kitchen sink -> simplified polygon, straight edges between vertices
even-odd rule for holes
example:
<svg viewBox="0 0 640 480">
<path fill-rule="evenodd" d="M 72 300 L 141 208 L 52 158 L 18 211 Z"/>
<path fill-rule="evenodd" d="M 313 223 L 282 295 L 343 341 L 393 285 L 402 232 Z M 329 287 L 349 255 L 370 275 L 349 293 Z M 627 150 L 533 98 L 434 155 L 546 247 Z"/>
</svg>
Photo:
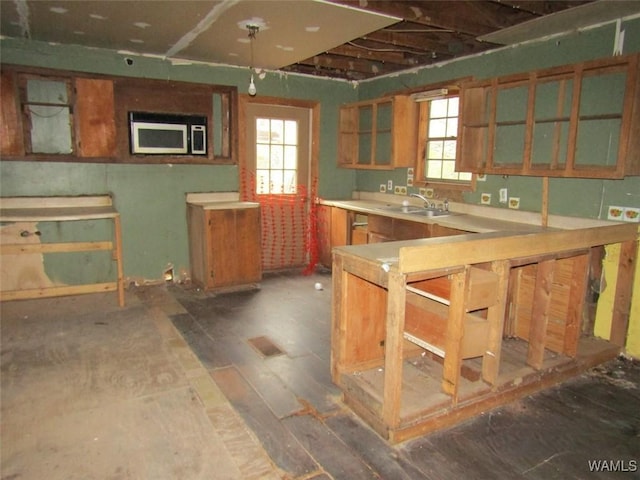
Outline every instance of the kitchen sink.
<svg viewBox="0 0 640 480">
<path fill-rule="evenodd" d="M 452 212 L 440 209 L 432 208 L 423 208 L 415 211 L 410 212 L 406 212 L 412 215 L 430 217 L 437 217 L 448 216 L 453 214 Z"/>
<path fill-rule="evenodd" d="M 391 206 L 377 207 L 380 209 L 386 211 L 402 213 L 412 213 L 420 210 L 424 210 L 424 208 L 420 207 L 412 206 L 408 206 L 395 205 Z"/>
<path fill-rule="evenodd" d="M 383 211 L 402 213 L 419 216 L 430 217 L 437 217 L 453 215 L 453 212 L 448 211 L 438 208 L 428 207 L 430 208 L 411 206 L 404 206 L 397 205 L 393 206 L 378 207 Z"/>
</svg>

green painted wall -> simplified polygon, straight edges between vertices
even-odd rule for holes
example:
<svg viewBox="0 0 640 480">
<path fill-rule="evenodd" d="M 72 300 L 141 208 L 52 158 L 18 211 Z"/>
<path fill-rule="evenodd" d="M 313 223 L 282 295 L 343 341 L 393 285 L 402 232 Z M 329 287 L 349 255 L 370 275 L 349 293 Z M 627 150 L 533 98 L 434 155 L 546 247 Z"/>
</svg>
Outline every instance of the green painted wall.
<svg viewBox="0 0 640 480">
<path fill-rule="evenodd" d="M 0 161 L 0 194 L 4 196 L 73 195 L 111 193 L 122 220 L 124 269 L 125 276 L 137 280 L 160 280 L 168 263 L 173 264 L 177 272 L 189 266 L 185 197 L 187 192 L 216 192 L 237 191 L 239 179 L 237 166 L 167 165 L 133 165 L 44 162 Z M 205 65 L 174 65 L 162 59 L 126 55 L 104 50 L 54 45 L 44 43 L 1 39 L 0 48 L 3 63 L 103 74 L 227 85 L 236 85 L 242 94 L 247 90 L 248 69 Z M 343 198 L 350 195 L 355 186 L 355 172 L 336 168 L 337 145 L 335 139 L 339 105 L 356 100 L 358 91 L 348 82 L 304 76 L 269 73 L 263 79 L 255 78 L 259 95 L 288 98 L 317 100 L 321 103 L 320 147 L 318 195 L 327 198 Z M 105 276 L 115 275 L 108 259 L 82 254 L 46 255 L 45 269 L 52 280 L 71 284 L 106 281 Z M 44 241 L 99 237 L 111 226 L 97 222 L 81 222 L 76 225 L 50 224 L 39 225 Z M 84 269 L 76 268 L 77 261 L 86 264 Z M 126 58 L 134 60 L 132 65 L 127 65 Z"/>
<path fill-rule="evenodd" d="M 603 26 L 517 47 L 506 47 L 493 52 L 436 66 L 363 82 L 359 88 L 360 100 L 379 97 L 390 93 L 407 89 L 470 76 L 482 79 L 607 57 L 612 54 L 615 31 L 615 24 Z M 606 218 L 608 205 L 640 207 L 640 177 L 628 177 L 622 180 L 550 179 L 549 213 L 554 214 L 590 218 Z M 478 182 L 476 192 L 464 194 L 466 203 L 480 204 L 480 193 L 492 193 L 492 206 L 501 207 L 497 200 L 500 188 L 506 187 L 510 196 L 520 198 L 520 209 L 530 211 L 541 211 L 542 181 L 538 178 L 512 176 L 505 178 L 501 176 L 487 176 L 486 182 Z M 358 171 L 356 177 L 356 189 L 364 191 L 378 191 L 381 184 L 391 180 L 397 185 L 406 185 L 407 169 L 397 169 L 391 172 L 371 171 Z M 621 23 L 625 31 L 624 54 L 640 51 L 640 18 Z M 418 188 L 410 188 L 409 192 L 415 192 Z"/>
<path fill-rule="evenodd" d="M 0 164 L 0 192 L 2 196 L 25 195 L 65 195 L 111 193 L 122 216 L 125 276 L 140 279 L 159 280 L 168 262 L 177 269 L 188 268 L 188 249 L 184 199 L 187 192 L 234 191 L 238 189 L 238 169 L 234 166 L 111 165 L 84 163 L 12 162 L 3 160 Z M 321 107 L 319 180 L 318 195 L 324 198 L 348 198 L 353 190 L 376 191 L 390 179 L 397 185 L 406 185 L 406 168 L 389 172 L 348 170 L 336 168 L 338 109 L 342 103 L 381 96 L 391 92 L 468 76 L 490 77 L 609 56 L 613 47 L 614 26 L 609 25 L 541 42 L 507 48 L 466 59 L 361 83 L 357 88 L 347 82 L 305 76 L 267 73 L 264 79 L 256 79 L 258 95 L 289 98 L 319 100 Z M 200 64 L 175 64 L 159 58 L 133 56 L 104 50 L 64 46 L 5 38 L 0 40 L 0 52 L 3 63 L 115 75 L 237 86 L 241 93 L 247 89 L 248 69 Z M 640 176 L 622 180 L 576 180 L 552 179 L 550 183 L 550 213 L 603 219 L 607 205 L 640 206 Z M 497 199 L 499 188 L 508 187 L 510 196 L 520 196 L 522 209 L 540 211 L 541 180 L 536 178 L 489 176 L 485 183 L 480 183 L 477 191 L 466 195 L 465 202 L 479 203 L 480 192 L 489 192 Z M 60 278 L 68 283 L 79 283 L 71 261 L 48 260 L 47 266 L 52 278 Z M 640 19 L 625 22 L 625 53 L 640 51 Z M 43 228 L 44 238 L 59 238 L 65 231 Z M 100 282 L 103 269 L 97 261 L 92 273 Z M 82 232 L 92 236 L 95 226 L 89 226 Z M 125 61 L 128 57 L 134 60 L 131 66 Z"/>
</svg>

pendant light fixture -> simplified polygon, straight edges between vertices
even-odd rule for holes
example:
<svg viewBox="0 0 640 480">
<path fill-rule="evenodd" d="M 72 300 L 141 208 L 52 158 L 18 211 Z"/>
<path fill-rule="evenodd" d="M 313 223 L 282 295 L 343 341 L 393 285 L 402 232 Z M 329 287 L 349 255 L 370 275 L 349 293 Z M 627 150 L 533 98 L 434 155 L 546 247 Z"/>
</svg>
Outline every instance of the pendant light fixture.
<svg viewBox="0 0 640 480">
<path fill-rule="evenodd" d="M 256 87 L 254 81 L 254 58 L 253 43 L 259 30 L 259 26 L 250 24 L 245 25 L 249 31 L 248 35 L 250 43 L 250 51 L 251 55 L 250 62 L 250 69 L 251 73 L 250 82 L 248 89 L 248 94 L 251 96 L 255 96 L 257 92 Z"/>
</svg>

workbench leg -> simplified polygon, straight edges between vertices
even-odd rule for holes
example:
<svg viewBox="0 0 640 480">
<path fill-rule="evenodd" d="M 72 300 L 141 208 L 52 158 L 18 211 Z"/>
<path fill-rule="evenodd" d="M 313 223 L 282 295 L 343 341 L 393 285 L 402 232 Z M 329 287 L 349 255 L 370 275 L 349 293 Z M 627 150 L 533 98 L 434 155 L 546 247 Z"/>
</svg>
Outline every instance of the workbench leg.
<svg viewBox="0 0 640 480">
<path fill-rule="evenodd" d="M 527 358 L 527 364 L 538 370 L 542 368 L 546 341 L 546 334 L 549 316 L 549 312 L 551 303 L 551 293 L 556 261 L 555 259 L 540 261 L 537 266 L 536 278 L 533 299 L 533 304 L 529 336 L 529 342 Z"/>
<path fill-rule="evenodd" d="M 118 215 L 114 217 L 115 251 L 115 257 L 117 268 L 117 279 L 118 301 L 120 307 L 125 306 L 124 291 L 124 277 L 123 270 L 122 247 L 121 229 L 120 216 Z"/>
<path fill-rule="evenodd" d="M 506 312 L 510 273 L 510 262 L 507 260 L 492 262 L 492 270 L 498 277 L 496 288 L 497 302 L 488 308 L 487 320 L 489 324 L 487 347 L 483 357 L 482 368 L 482 374 L 483 380 L 492 385 L 495 385 L 498 377 L 501 354 L 501 350 Z"/>
<path fill-rule="evenodd" d="M 385 348 L 385 363 L 382 414 L 384 424 L 391 428 L 398 427 L 400 420 L 400 416 L 403 370 L 403 351 L 405 316 L 406 300 L 406 276 L 397 272 L 390 272 L 388 278 L 387 312 Z"/>
<path fill-rule="evenodd" d="M 470 268 L 468 267 L 463 271 L 458 273 L 452 274 L 449 313 L 447 325 L 447 332 L 445 344 L 445 354 L 443 372 L 442 388 L 444 392 L 452 396 L 453 406 L 457 404 L 460 373 L 462 365 L 462 352 L 461 345 L 464 334 L 465 302 L 465 298 L 466 288 L 469 283 Z"/>
</svg>

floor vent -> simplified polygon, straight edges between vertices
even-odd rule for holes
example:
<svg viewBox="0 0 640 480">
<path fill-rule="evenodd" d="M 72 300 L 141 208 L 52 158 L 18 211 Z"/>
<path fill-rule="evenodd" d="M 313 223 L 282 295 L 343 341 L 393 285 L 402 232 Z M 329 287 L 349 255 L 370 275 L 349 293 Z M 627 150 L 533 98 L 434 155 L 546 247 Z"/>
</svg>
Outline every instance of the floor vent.
<svg viewBox="0 0 640 480">
<path fill-rule="evenodd" d="M 273 341 L 266 336 L 260 336 L 249 339 L 248 341 L 262 356 L 266 357 L 270 357 L 280 355 L 284 353 Z"/>
</svg>

